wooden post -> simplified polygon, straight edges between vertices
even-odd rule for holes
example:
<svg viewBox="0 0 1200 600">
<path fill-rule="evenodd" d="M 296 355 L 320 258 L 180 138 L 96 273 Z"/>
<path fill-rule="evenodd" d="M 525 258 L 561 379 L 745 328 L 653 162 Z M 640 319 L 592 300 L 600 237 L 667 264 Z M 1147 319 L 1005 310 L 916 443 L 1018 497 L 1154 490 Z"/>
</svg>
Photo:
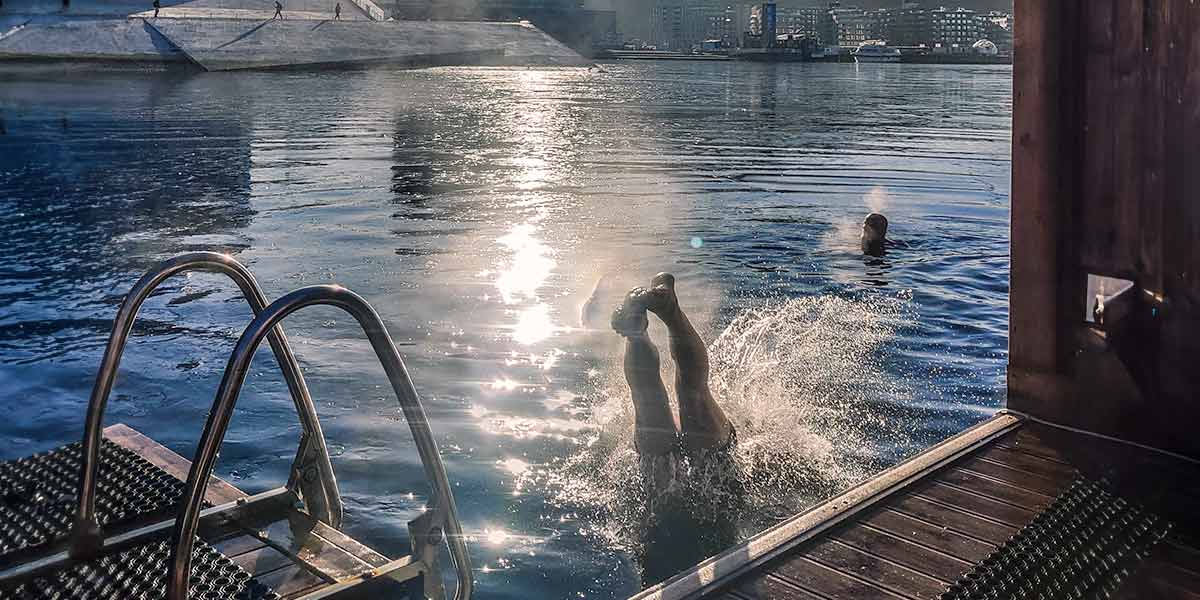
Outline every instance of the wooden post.
<svg viewBox="0 0 1200 600">
<path fill-rule="evenodd" d="M 1041 406 L 1066 392 L 1062 371 L 1069 348 L 1063 333 L 1065 305 L 1064 291 L 1075 278 L 1063 266 L 1071 247 L 1064 247 L 1063 234 L 1069 227 L 1068 203 L 1063 200 L 1077 195 L 1080 159 L 1078 150 L 1079 72 L 1070 61 L 1076 58 L 1079 0 L 1019 0 L 1015 1 L 1013 165 L 1011 235 L 1011 270 L 1009 376 L 1009 406 L 1016 410 L 1036 413 Z"/>
</svg>

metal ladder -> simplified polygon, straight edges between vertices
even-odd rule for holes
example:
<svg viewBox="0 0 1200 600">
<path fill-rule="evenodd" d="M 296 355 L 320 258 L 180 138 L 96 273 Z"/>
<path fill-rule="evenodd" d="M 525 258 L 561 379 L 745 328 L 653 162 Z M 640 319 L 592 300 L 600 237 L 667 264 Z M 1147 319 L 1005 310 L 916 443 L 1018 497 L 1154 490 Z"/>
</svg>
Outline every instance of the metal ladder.
<svg viewBox="0 0 1200 600">
<path fill-rule="evenodd" d="M 262 290 L 246 268 L 228 255 L 205 252 L 185 254 L 166 261 L 143 276 L 127 295 L 117 315 L 90 398 L 83 440 L 83 457 L 76 514 L 67 551 L 41 557 L 0 574 L 0 581 L 30 576 L 140 545 L 174 527 L 166 585 L 168 600 L 187 600 L 192 552 L 200 520 L 235 519 L 260 507 L 276 506 L 290 498 L 301 501 L 307 513 L 335 529 L 341 526 L 343 507 L 319 420 L 299 367 L 279 323 L 289 315 L 307 306 L 324 305 L 345 309 L 359 323 L 385 369 L 410 428 L 432 492 L 425 514 L 409 523 L 412 554 L 379 567 L 369 575 L 416 583 L 421 596 L 438 599 L 446 596 L 436 558 L 442 541 L 446 543 L 457 575 L 456 600 L 469 600 L 473 590 L 470 561 L 449 482 L 426 416 L 410 376 L 380 317 L 363 298 L 340 286 L 314 286 L 291 292 L 268 306 Z M 188 475 L 181 510 L 173 522 L 161 522 L 114 536 L 104 536 L 96 517 L 95 505 L 104 412 L 126 342 L 142 303 L 168 278 L 187 271 L 212 271 L 228 275 L 239 287 L 256 316 L 243 333 L 227 365 Z M 287 485 L 223 506 L 204 509 L 205 490 L 254 352 L 266 338 L 271 346 L 295 404 L 303 432 Z M 328 586 L 309 596 L 326 598 L 362 582 L 360 578 Z"/>
</svg>

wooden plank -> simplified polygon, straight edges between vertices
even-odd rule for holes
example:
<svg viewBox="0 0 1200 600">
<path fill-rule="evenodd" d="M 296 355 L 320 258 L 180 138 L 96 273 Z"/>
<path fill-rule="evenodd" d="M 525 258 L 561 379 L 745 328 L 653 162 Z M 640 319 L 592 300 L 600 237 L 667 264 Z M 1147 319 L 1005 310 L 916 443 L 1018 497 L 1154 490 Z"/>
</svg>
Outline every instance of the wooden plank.
<svg viewBox="0 0 1200 600">
<path fill-rule="evenodd" d="M 253 535 L 246 533 L 240 533 L 210 544 L 219 552 L 228 557 L 234 557 L 266 546 L 265 542 Z"/>
<path fill-rule="evenodd" d="M 883 510 L 862 520 L 861 523 L 914 543 L 919 544 L 972 563 L 980 561 L 995 549 L 994 545 L 964 536 L 940 526 L 919 520 L 892 510 Z"/>
<path fill-rule="evenodd" d="M 765 574 L 758 574 L 746 578 L 737 583 L 734 590 L 738 595 L 750 600 L 825 600 L 820 596 L 804 589 Z"/>
<path fill-rule="evenodd" d="M 1009 334 L 1009 407 L 1037 414 L 1063 385 L 1060 364 L 1068 346 L 1060 340 L 1060 257 L 1062 212 L 1059 199 L 1073 197 L 1079 176 L 1068 130 L 1079 127 L 1074 115 L 1063 107 L 1077 81 L 1061 71 L 1065 55 L 1077 38 L 1071 29 L 1078 18 L 1078 1 L 1015 0 L 1013 100 L 1011 219 L 1011 239 L 1021 242 L 1012 246 Z"/>
<path fill-rule="evenodd" d="M 1166 124 L 1164 120 L 1165 86 L 1169 57 L 1173 53 L 1166 41 L 1166 11 L 1162 9 L 1166 2 L 1143 3 L 1143 37 L 1142 96 L 1138 104 L 1139 126 L 1141 130 L 1140 159 L 1142 174 L 1142 188 L 1139 220 L 1142 230 L 1139 260 L 1141 269 L 1138 283 L 1142 288 L 1159 294 L 1163 294 L 1163 250 L 1161 233 L 1163 229 L 1163 206 L 1165 191 Z"/>
<path fill-rule="evenodd" d="M 332 581 L 338 581 L 373 570 L 375 565 L 369 564 L 312 532 L 315 521 L 306 515 L 291 510 L 286 517 L 260 528 L 260 534 L 269 544 Z"/>
<path fill-rule="evenodd" d="M 735 590 L 729 590 L 725 595 L 720 597 L 721 600 L 754 600 L 747 596 L 743 595 Z"/>
<path fill-rule="evenodd" d="M 1055 461 L 1009 448 L 997 443 L 979 455 L 980 458 L 1000 463 L 1016 469 L 1035 474 L 1045 478 L 1054 480 L 1063 479 L 1070 481 L 1077 475 L 1076 470 L 1071 466 Z"/>
<path fill-rule="evenodd" d="M 802 552 L 803 558 L 814 561 L 852 577 L 871 582 L 900 595 L 917 600 L 934 597 L 944 589 L 942 582 L 864 551 L 835 540 L 824 540 Z M 780 562 L 768 570 L 796 579 L 808 572 L 799 558 L 794 557 Z"/>
<path fill-rule="evenodd" d="M 890 504 L 892 509 L 928 522 L 944 526 L 961 534 L 995 545 L 1002 544 L 1020 529 L 1016 527 L 998 523 L 961 510 L 937 503 L 916 495 L 907 495 Z"/>
<path fill-rule="evenodd" d="M 232 560 L 252 576 L 256 576 L 274 571 L 294 564 L 292 558 L 285 555 L 272 547 L 266 546 L 258 549 L 232 557 Z"/>
<path fill-rule="evenodd" d="M 1037 514 L 1031 510 L 996 501 L 981 495 L 937 482 L 919 490 L 918 495 L 946 504 L 950 505 L 970 513 L 1018 528 L 1023 527 L 1033 520 Z"/>
<path fill-rule="evenodd" d="M 1178 567 L 1200 575 L 1200 551 L 1197 547 L 1186 540 L 1180 538 L 1178 533 L 1174 533 L 1160 544 L 1158 551 L 1162 553 L 1163 559 Z"/>
<path fill-rule="evenodd" d="M 123 424 L 115 424 L 104 429 L 104 437 L 117 444 L 138 454 L 148 461 L 181 481 L 186 481 L 191 463 L 182 457 L 148 437 Z M 214 506 L 231 502 L 248 495 L 229 483 L 214 476 L 210 478 L 205 498 Z"/>
<path fill-rule="evenodd" d="M 1079 15 L 1086 29 L 1084 64 L 1085 96 L 1083 138 L 1082 199 L 1071 203 L 1078 214 L 1080 226 L 1075 230 L 1078 240 L 1080 258 L 1085 269 L 1095 274 L 1128 277 L 1129 273 L 1118 268 L 1114 260 L 1114 244 L 1117 228 L 1114 189 L 1115 174 L 1111 125 L 1114 117 L 1113 90 L 1113 49 L 1114 43 L 1113 0 L 1088 0 Z M 1080 322 L 1083 317 L 1082 313 L 1075 318 Z"/>
<path fill-rule="evenodd" d="M 1141 107 L 1143 78 L 1144 30 L 1143 0 L 1112 0 L 1113 51 L 1111 64 L 1112 96 L 1103 100 L 1114 108 L 1109 128 L 1115 177 L 1111 184 L 1114 203 L 1112 214 L 1113 224 L 1111 231 L 1111 258 L 1115 273 L 1131 280 L 1140 281 L 1144 266 L 1139 262 L 1145 229 L 1141 221 L 1141 208 L 1144 170 L 1142 162 L 1142 112 L 1136 109 Z"/>
<path fill-rule="evenodd" d="M 1200 263 L 1200 210 L 1195 199 L 1200 189 L 1200 149 L 1197 140 L 1200 135 L 1200 110 L 1195 99 L 1200 92 L 1200 35 L 1195 29 L 1200 26 L 1200 8 L 1191 0 L 1166 1 L 1169 6 L 1170 66 L 1166 93 L 1167 145 L 1166 162 L 1168 185 L 1165 201 L 1170 220 L 1165 220 L 1164 235 L 1168 298 L 1182 305 L 1175 308 L 1175 312 L 1186 311 L 1184 322 L 1198 318 L 1196 311 L 1200 304 L 1200 277 L 1196 277 L 1196 265 Z M 1192 409 L 1194 388 L 1169 390 L 1174 393 L 1182 392 L 1184 398 L 1177 398 L 1180 409 Z M 1186 433 L 1194 434 L 1191 420 L 1186 422 Z M 1179 372 L 1179 379 L 1188 379 L 1186 372 Z M 1184 369 L 1195 365 L 1179 364 Z"/>
<path fill-rule="evenodd" d="M 1050 480 L 1034 474 L 1014 469 L 1002 464 L 982 459 L 976 459 L 959 463 L 958 468 L 970 473 L 987 477 L 1024 490 L 1052 497 L 1056 497 L 1068 488 L 1072 481 L 1071 479 L 1061 480 Z"/>
<path fill-rule="evenodd" d="M 387 557 L 359 542 L 319 521 L 313 521 L 313 533 L 335 545 L 361 561 L 374 567 L 381 567 L 391 562 Z"/>
<path fill-rule="evenodd" d="M 1024 420 L 1012 414 L 1001 413 L 983 423 L 949 439 L 855 487 L 850 490 L 757 535 L 719 555 L 706 560 L 692 568 L 638 594 L 631 600 L 679 600 L 698 597 L 724 589 L 727 583 L 753 569 L 789 552 L 872 509 L 903 489 L 915 484 L 937 470 L 977 451 L 998 438 L 1008 434 L 1022 426 Z"/>
<path fill-rule="evenodd" d="M 254 577 L 258 582 L 270 588 L 284 598 L 296 597 L 305 593 L 324 583 L 323 579 L 297 565 L 293 565 Z"/>
<path fill-rule="evenodd" d="M 1048 495 L 1032 492 L 989 478 L 984 477 L 961 469 L 949 469 L 938 475 L 938 481 L 1020 507 L 1036 511 L 1040 511 L 1051 504 L 1054 498 Z"/>
<path fill-rule="evenodd" d="M 830 537 L 839 541 L 906 567 L 933 578 L 947 585 L 955 581 L 972 567 L 973 563 L 963 559 L 947 555 L 909 542 L 904 539 L 867 527 L 855 526 L 833 533 Z"/>
<path fill-rule="evenodd" d="M 1056 448 L 1049 446 L 1032 431 L 1032 427 L 1026 427 L 1010 439 L 996 445 L 999 447 L 1026 453 L 1030 455 L 1059 463 L 1068 467 L 1073 467 L 1070 461 L 1059 452 Z"/>
<path fill-rule="evenodd" d="M 768 576 L 776 578 L 798 587 L 814 592 L 829 600 L 850 600 L 866 598 L 877 598 L 891 600 L 903 600 L 904 597 L 878 586 L 802 556 L 782 564 L 779 568 L 770 570 Z"/>
<path fill-rule="evenodd" d="M 1157 551 L 1138 567 L 1114 597 L 1119 600 L 1200 600 L 1200 575 L 1179 569 L 1160 559 L 1160 555 Z"/>
</svg>

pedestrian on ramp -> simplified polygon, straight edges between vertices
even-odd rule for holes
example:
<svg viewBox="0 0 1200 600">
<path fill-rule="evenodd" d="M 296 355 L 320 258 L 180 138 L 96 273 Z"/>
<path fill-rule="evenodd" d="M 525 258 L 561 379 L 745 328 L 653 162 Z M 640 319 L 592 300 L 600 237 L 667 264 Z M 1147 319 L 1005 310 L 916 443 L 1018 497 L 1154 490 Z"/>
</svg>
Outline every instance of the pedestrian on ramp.
<svg viewBox="0 0 1200 600">
<path fill-rule="evenodd" d="M 275 13 L 271 19 L 279 18 L 280 20 L 284 20 L 282 13 L 283 6 L 279 0 L 276 0 L 274 4 L 275 6 Z"/>
<path fill-rule="evenodd" d="M 334 20 L 340 20 L 341 10 L 341 6 L 340 2 L 335 3 L 334 16 Z"/>
</svg>

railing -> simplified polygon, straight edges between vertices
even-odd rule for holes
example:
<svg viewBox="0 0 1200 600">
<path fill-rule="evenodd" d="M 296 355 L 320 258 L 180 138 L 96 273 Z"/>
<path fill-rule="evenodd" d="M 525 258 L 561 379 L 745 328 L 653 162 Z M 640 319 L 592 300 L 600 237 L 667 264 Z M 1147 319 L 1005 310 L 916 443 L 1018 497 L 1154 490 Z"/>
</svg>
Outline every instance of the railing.
<svg viewBox="0 0 1200 600">
<path fill-rule="evenodd" d="M 73 559 L 93 558 L 103 547 L 103 535 L 95 514 L 95 503 L 104 413 L 125 346 L 138 313 L 145 300 L 168 278 L 187 271 L 211 271 L 225 274 L 237 284 L 254 313 L 260 315 L 267 303 L 264 295 L 248 269 L 229 256 L 210 252 L 183 254 L 166 261 L 143 276 L 126 296 L 116 317 L 90 399 L 83 438 L 83 456 L 76 517 L 73 526 L 69 552 Z M 282 329 L 276 326 L 269 331 L 269 342 L 282 371 L 297 410 L 304 433 L 293 470 L 316 467 L 319 487 L 313 487 L 305 481 L 312 478 L 292 476 L 288 487 L 303 486 L 302 497 L 313 516 L 336 528 L 340 526 L 343 508 L 324 438 L 309 391 Z"/>
<path fill-rule="evenodd" d="M 304 307 L 322 305 L 337 307 L 349 313 L 360 325 L 384 368 L 408 423 L 427 477 L 433 488 L 427 512 L 413 524 L 418 535 L 414 542 L 414 558 L 422 563 L 427 587 L 440 588 L 435 561 L 438 540 L 445 538 L 456 570 L 458 584 L 455 595 L 456 600 L 470 600 L 473 588 L 470 562 L 447 475 L 418 395 L 404 364 L 380 317 L 362 297 L 340 286 L 315 286 L 298 290 L 278 299 L 259 313 L 242 335 L 228 363 L 192 463 L 182 501 L 183 511 L 176 517 L 171 555 L 168 565 L 167 600 L 186 600 L 188 596 L 191 557 L 207 483 L 255 351 L 264 338 L 272 334 L 283 319 Z"/>
</svg>

